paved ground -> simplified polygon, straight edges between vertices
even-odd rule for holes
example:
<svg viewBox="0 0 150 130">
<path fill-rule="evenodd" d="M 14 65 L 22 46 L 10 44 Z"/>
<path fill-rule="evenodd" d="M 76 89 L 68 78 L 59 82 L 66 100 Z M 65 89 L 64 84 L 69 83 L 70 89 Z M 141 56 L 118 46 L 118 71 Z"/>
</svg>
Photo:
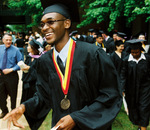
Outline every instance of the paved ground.
<svg viewBox="0 0 150 130">
<path fill-rule="evenodd" d="M 22 83 L 21 79 L 22 75 L 22 71 L 18 71 L 19 77 L 20 78 L 19 81 L 18 93 L 17 98 L 17 105 L 18 107 L 20 102 L 22 91 Z M 0 130 L 7 130 L 7 121 L 2 121 L 2 119 L 0 119 Z M 26 128 L 28 126 L 28 122 L 27 124 L 25 117 L 23 115 L 19 120 L 18 122 L 25 126 Z M 11 130 L 19 130 L 19 128 L 15 127 L 12 125 Z M 8 107 L 10 111 L 10 99 L 8 96 Z M 1 114 L 1 109 L 0 112 Z"/>
</svg>

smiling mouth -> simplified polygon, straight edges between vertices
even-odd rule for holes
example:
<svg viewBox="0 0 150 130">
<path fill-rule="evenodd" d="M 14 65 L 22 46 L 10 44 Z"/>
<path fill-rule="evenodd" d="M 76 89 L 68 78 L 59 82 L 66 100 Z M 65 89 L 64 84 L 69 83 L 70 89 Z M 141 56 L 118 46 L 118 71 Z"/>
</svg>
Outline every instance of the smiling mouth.
<svg viewBox="0 0 150 130">
<path fill-rule="evenodd" d="M 53 34 L 55 33 L 49 33 L 45 34 L 45 36 L 46 38 L 52 35 Z"/>
</svg>

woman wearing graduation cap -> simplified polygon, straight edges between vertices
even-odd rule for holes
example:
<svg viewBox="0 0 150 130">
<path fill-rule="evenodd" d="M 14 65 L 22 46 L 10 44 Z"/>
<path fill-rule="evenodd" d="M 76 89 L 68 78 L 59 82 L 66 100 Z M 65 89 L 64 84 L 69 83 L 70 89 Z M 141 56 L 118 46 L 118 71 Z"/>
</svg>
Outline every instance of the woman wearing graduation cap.
<svg viewBox="0 0 150 130">
<path fill-rule="evenodd" d="M 129 49 L 130 55 L 124 59 L 123 67 L 121 73 L 121 83 L 122 85 L 125 89 L 126 99 L 129 112 L 129 118 L 131 122 L 135 125 L 137 125 L 140 127 L 137 129 L 145 130 L 149 123 L 150 109 L 149 110 L 150 106 L 150 57 L 147 55 L 141 52 L 145 50 L 142 47 L 142 43 L 140 42 L 144 40 L 142 40 L 138 39 L 135 39 L 127 41 L 129 44 Z"/>
<path fill-rule="evenodd" d="M 34 96 L 34 97 L 24 102 L 17 108 L 5 116 L 4 120 L 5 119 L 9 118 L 8 123 L 8 127 L 10 127 L 10 122 L 19 127 L 24 127 L 16 122 L 24 112 L 36 119 L 41 119 L 45 117 L 51 109 L 53 110 L 52 117 L 52 127 L 59 129 L 70 130 L 72 129 L 77 130 L 88 130 L 92 129 L 99 130 L 107 130 L 110 126 L 117 115 L 121 107 L 122 103 L 121 93 L 119 91 L 119 83 L 116 70 L 115 69 L 112 62 L 105 52 L 100 48 L 91 44 L 87 44 L 84 42 L 79 41 L 75 42 L 69 36 L 69 29 L 71 26 L 71 21 L 79 21 L 79 14 L 77 8 L 77 0 L 63 0 L 48 1 L 42 0 L 43 4 L 49 6 L 45 8 L 43 16 L 41 20 L 41 32 L 45 35 L 46 41 L 50 44 L 54 45 L 54 49 L 50 50 L 39 58 L 36 65 L 37 75 L 37 91 Z M 34 126 L 30 129 L 38 129 L 42 122 L 35 122 Z"/>
<path fill-rule="evenodd" d="M 25 67 L 21 69 L 24 73 L 23 72 L 22 82 L 23 80 L 23 85 L 22 94 L 21 103 L 24 102 L 32 97 L 33 97 L 33 96 L 36 91 L 36 84 L 37 76 L 36 67 L 36 63 L 37 59 L 41 56 L 40 47 L 40 43 L 34 39 L 32 39 L 29 43 L 27 49 L 27 50 L 29 54 L 30 55 L 27 55 L 25 62 Z M 31 128 L 32 126 L 33 118 L 30 117 L 30 115 L 27 115 L 26 112 L 24 114 L 28 123 Z M 34 121 L 36 121 L 35 119 Z"/>
</svg>

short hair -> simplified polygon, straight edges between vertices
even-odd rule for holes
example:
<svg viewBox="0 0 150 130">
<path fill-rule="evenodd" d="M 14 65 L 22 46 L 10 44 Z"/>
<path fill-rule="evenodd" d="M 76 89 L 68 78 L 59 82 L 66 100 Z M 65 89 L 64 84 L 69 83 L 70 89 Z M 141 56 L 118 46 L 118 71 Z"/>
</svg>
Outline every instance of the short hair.
<svg viewBox="0 0 150 130">
<path fill-rule="evenodd" d="M 96 38 L 101 37 L 103 37 L 102 34 L 97 34 Z"/>
<path fill-rule="evenodd" d="M 12 38 L 12 34 L 8 33 L 6 33 L 3 35 L 3 39 L 7 34 L 7 36 L 11 36 Z"/>
</svg>

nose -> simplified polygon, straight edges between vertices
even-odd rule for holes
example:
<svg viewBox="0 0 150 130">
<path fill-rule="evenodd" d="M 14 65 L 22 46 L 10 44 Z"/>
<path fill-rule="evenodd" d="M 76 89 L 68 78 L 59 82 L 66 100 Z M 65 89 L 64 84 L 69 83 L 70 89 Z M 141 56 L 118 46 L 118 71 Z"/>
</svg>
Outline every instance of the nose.
<svg viewBox="0 0 150 130">
<path fill-rule="evenodd" d="M 47 30 L 50 26 L 46 23 L 45 24 L 41 30 L 42 31 L 43 31 Z"/>
</svg>

